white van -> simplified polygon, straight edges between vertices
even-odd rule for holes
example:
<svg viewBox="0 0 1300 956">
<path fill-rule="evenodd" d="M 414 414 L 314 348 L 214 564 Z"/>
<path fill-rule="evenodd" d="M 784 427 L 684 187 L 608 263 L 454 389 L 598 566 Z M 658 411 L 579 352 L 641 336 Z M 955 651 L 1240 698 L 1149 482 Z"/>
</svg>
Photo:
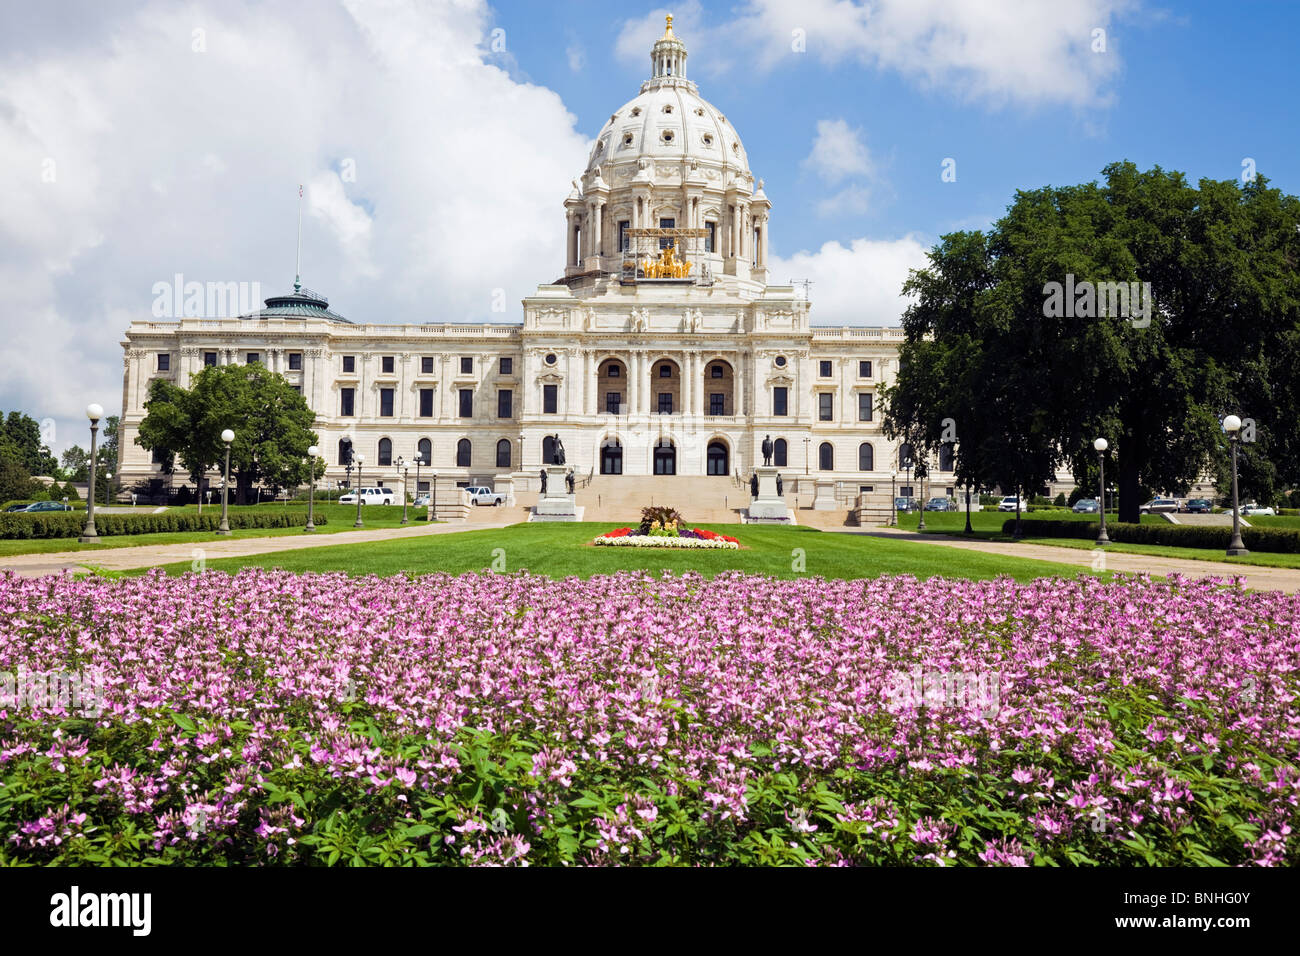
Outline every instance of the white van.
<svg viewBox="0 0 1300 956">
<path fill-rule="evenodd" d="M 360 489 L 361 501 L 362 505 L 376 504 L 391 505 L 395 503 L 396 497 L 395 493 L 389 489 L 376 487 Z M 338 500 L 338 504 L 356 504 L 358 494 L 354 491 L 343 495 Z"/>
</svg>

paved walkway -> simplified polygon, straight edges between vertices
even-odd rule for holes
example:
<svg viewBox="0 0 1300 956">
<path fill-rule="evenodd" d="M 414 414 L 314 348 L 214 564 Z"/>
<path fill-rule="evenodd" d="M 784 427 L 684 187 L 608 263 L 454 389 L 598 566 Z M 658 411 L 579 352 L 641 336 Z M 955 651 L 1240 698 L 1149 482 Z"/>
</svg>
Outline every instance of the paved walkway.
<svg viewBox="0 0 1300 956">
<path fill-rule="evenodd" d="M 1248 588 L 1295 593 L 1300 591 L 1300 569 L 1288 569 L 1222 562 L 1182 559 L 1105 550 L 1105 570 L 1166 576 L 1175 573 L 1194 578 L 1209 577 L 1246 577 Z M 1061 563 L 1092 570 L 1094 551 L 1089 549 L 1011 542 L 996 542 L 882 527 L 865 530 L 850 528 L 835 529 L 836 533 L 856 534 L 901 539 L 974 551 Z"/>
<path fill-rule="evenodd" d="M 82 570 L 90 566 L 111 570 L 126 570 L 193 561 L 199 558 L 209 562 L 223 558 L 241 557 L 293 550 L 354 544 L 503 527 L 518 520 L 514 518 L 496 523 L 447 523 L 394 528 L 367 529 L 321 534 L 293 534 L 269 537 L 227 538 L 219 537 L 186 543 L 5 556 L 0 558 L 0 572 L 11 570 L 24 577 L 34 577 L 58 573 L 65 569 Z"/>
</svg>

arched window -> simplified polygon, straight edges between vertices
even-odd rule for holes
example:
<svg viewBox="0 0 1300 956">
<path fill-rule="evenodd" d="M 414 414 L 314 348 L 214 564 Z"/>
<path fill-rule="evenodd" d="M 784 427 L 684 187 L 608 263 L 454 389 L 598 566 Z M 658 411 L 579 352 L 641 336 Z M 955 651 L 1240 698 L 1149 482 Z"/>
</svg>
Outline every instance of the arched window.
<svg viewBox="0 0 1300 956">
<path fill-rule="evenodd" d="M 819 447 L 819 470 L 826 471 L 834 471 L 834 461 L 833 448 L 831 444 L 827 442 L 823 442 Z"/>
<path fill-rule="evenodd" d="M 913 464 L 913 457 L 912 446 L 908 443 L 903 443 L 899 448 L 898 452 L 899 470 L 907 470 L 911 468 Z"/>
<path fill-rule="evenodd" d="M 497 442 L 496 457 L 496 465 L 500 468 L 511 467 L 512 448 L 512 444 L 510 440 L 506 439 L 502 439 Z"/>
<path fill-rule="evenodd" d="M 777 438 L 774 443 L 774 450 L 773 461 L 775 466 L 780 467 L 786 467 L 788 464 L 788 445 L 786 440 L 782 438 Z"/>
<path fill-rule="evenodd" d="M 949 472 L 953 471 L 955 462 L 954 443 L 950 442 L 946 442 L 940 445 L 939 452 L 939 470 L 943 472 Z"/>
<path fill-rule="evenodd" d="M 383 466 L 392 466 L 392 442 L 389 438 L 384 438 L 379 441 L 378 448 L 378 459 L 377 464 Z"/>
<path fill-rule="evenodd" d="M 547 465 L 555 464 L 555 441 L 553 436 L 545 436 L 542 443 L 542 464 Z"/>
<path fill-rule="evenodd" d="M 653 451 L 653 471 L 655 475 L 676 475 L 676 451 L 671 439 L 661 439 L 656 445 Z"/>
<path fill-rule="evenodd" d="M 418 451 L 418 455 L 423 465 L 427 466 L 432 464 L 432 449 L 431 442 L 428 438 L 419 440 L 417 447 Z"/>
<path fill-rule="evenodd" d="M 859 471 L 874 471 L 874 452 L 871 443 L 862 443 L 859 448 Z"/>
<path fill-rule="evenodd" d="M 342 466 L 349 465 L 352 461 L 353 450 L 351 441 L 346 438 L 341 438 L 338 444 L 338 464 Z"/>
<path fill-rule="evenodd" d="M 470 467 L 471 461 L 471 452 L 472 448 L 471 443 L 468 439 L 462 438 L 457 442 L 456 453 L 456 467 Z"/>
</svg>

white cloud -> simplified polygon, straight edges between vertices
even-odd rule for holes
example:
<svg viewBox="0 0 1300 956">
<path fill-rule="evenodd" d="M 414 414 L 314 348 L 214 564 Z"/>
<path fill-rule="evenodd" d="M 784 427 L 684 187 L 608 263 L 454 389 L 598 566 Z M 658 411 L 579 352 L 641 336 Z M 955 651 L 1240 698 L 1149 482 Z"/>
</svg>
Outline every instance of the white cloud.
<svg viewBox="0 0 1300 956">
<path fill-rule="evenodd" d="M 816 127 L 816 136 L 810 154 L 803 161 L 803 165 L 832 185 L 852 176 L 871 176 L 874 170 L 869 151 L 862 140 L 862 129 L 851 128 L 844 119 L 819 120 Z"/>
<path fill-rule="evenodd" d="M 818 201 L 815 208 L 819 217 L 830 217 L 848 215 L 861 215 L 867 213 L 870 207 L 871 190 L 864 186 L 852 184 L 833 195 Z"/>
<path fill-rule="evenodd" d="M 122 387 L 121 335 L 129 317 L 149 319 L 153 284 L 182 272 L 187 280 L 259 282 L 267 295 L 288 290 L 293 278 L 298 183 L 309 189 L 303 216 L 303 283 L 329 295 L 332 307 L 355 321 L 518 321 L 518 299 L 563 271 L 563 201 L 573 176 L 584 167 L 589 144 L 555 92 L 518 80 L 488 61 L 490 19 L 485 0 L 321 4 L 299 0 L 271 5 L 142 1 L 99 6 L 96 35 L 113 41 L 50 43 L 0 53 L 0 285 L 7 297 L 0 323 L 0 408 L 22 407 L 38 418 L 54 416 L 84 444 L 81 409 L 93 399 L 115 412 Z M 206 53 L 191 50 L 195 28 L 206 30 Z M 497 289 L 505 289 L 506 314 L 490 312 Z M 41 181 L 49 159 L 54 161 L 54 182 Z M 339 176 L 345 159 L 356 176 Z"/>
<path fill-rule="evenodd" d="M 853 239 L 847 247 L 836 241 L 827 242 L 816 252 L 801 251 L 788 258 L 773 257 L 770 273 L 773 281 L 784 281 L 788 278 L 813 280 L 811 318 L 815 325 L 897 326 L 908 301 L 901 296 L 901 289 L 910 269 L 926 267 L 928 247 L 916 235 L 910 235 L 894 240 Z"/>
<path fill-rule="evenodd" d="M 851 61 L 898 73 L 925 88 L 943 89 L 965 99 L 995 105 L 1105 107 L 1111 100 L 1110 86 L 1120 71 L 1120 59 L 1110 35 L 1115 19 L 1136 12 L 1141 0 L 875 0 L 871 4 L 850 0 L 748 0 L 729 23 L 701 24 L 698 3 L 688 4 L 683 12 L 681 32 L 693 57 L 699 47 L 709 53 L 691 62 L 704 62 L 709 73 L 738 63 L 746 69 L 794 65 L 805 55 L 831 65 Z M 643 60 L 667 9 L 624 24 L 617 48 L 622 57 Z M 1106 52 L 1094 52 L 1094 29 L 1106 30 Z M 804 52 L 796 52 L 795 30 L 801 30 Z M 714 49 L 722 54 L 711 62 Z M 742 48 L 753 55 L 737 55 Z"/>
<path fill-rule="evenodd" d="M 576 73 L 581 71 L 585 64 L 585 51 L 581 44 L 575 41 L 568 46 L 565 51 L 568 65 L 571 71 Z"/>
</svg>

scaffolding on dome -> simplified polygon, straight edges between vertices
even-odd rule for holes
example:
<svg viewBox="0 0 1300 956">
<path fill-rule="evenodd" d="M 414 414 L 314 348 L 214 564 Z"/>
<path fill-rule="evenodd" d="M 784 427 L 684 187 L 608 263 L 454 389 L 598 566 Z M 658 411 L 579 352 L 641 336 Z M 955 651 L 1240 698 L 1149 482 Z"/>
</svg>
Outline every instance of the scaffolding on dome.
<svg viewBox="0 0 1300 956">
<path fill-rule="evenodd" d="M 704 228 L 647 228 L 627 228 L 623 233 L 626 248 L 620 251 L 623 257 L 621 275 L 623 282 L 640 282 L 649 281 L 700 284 L 712 284 L 706 261 L 701 256 L 701 242 L 708 234 Z"/>
</svg>

